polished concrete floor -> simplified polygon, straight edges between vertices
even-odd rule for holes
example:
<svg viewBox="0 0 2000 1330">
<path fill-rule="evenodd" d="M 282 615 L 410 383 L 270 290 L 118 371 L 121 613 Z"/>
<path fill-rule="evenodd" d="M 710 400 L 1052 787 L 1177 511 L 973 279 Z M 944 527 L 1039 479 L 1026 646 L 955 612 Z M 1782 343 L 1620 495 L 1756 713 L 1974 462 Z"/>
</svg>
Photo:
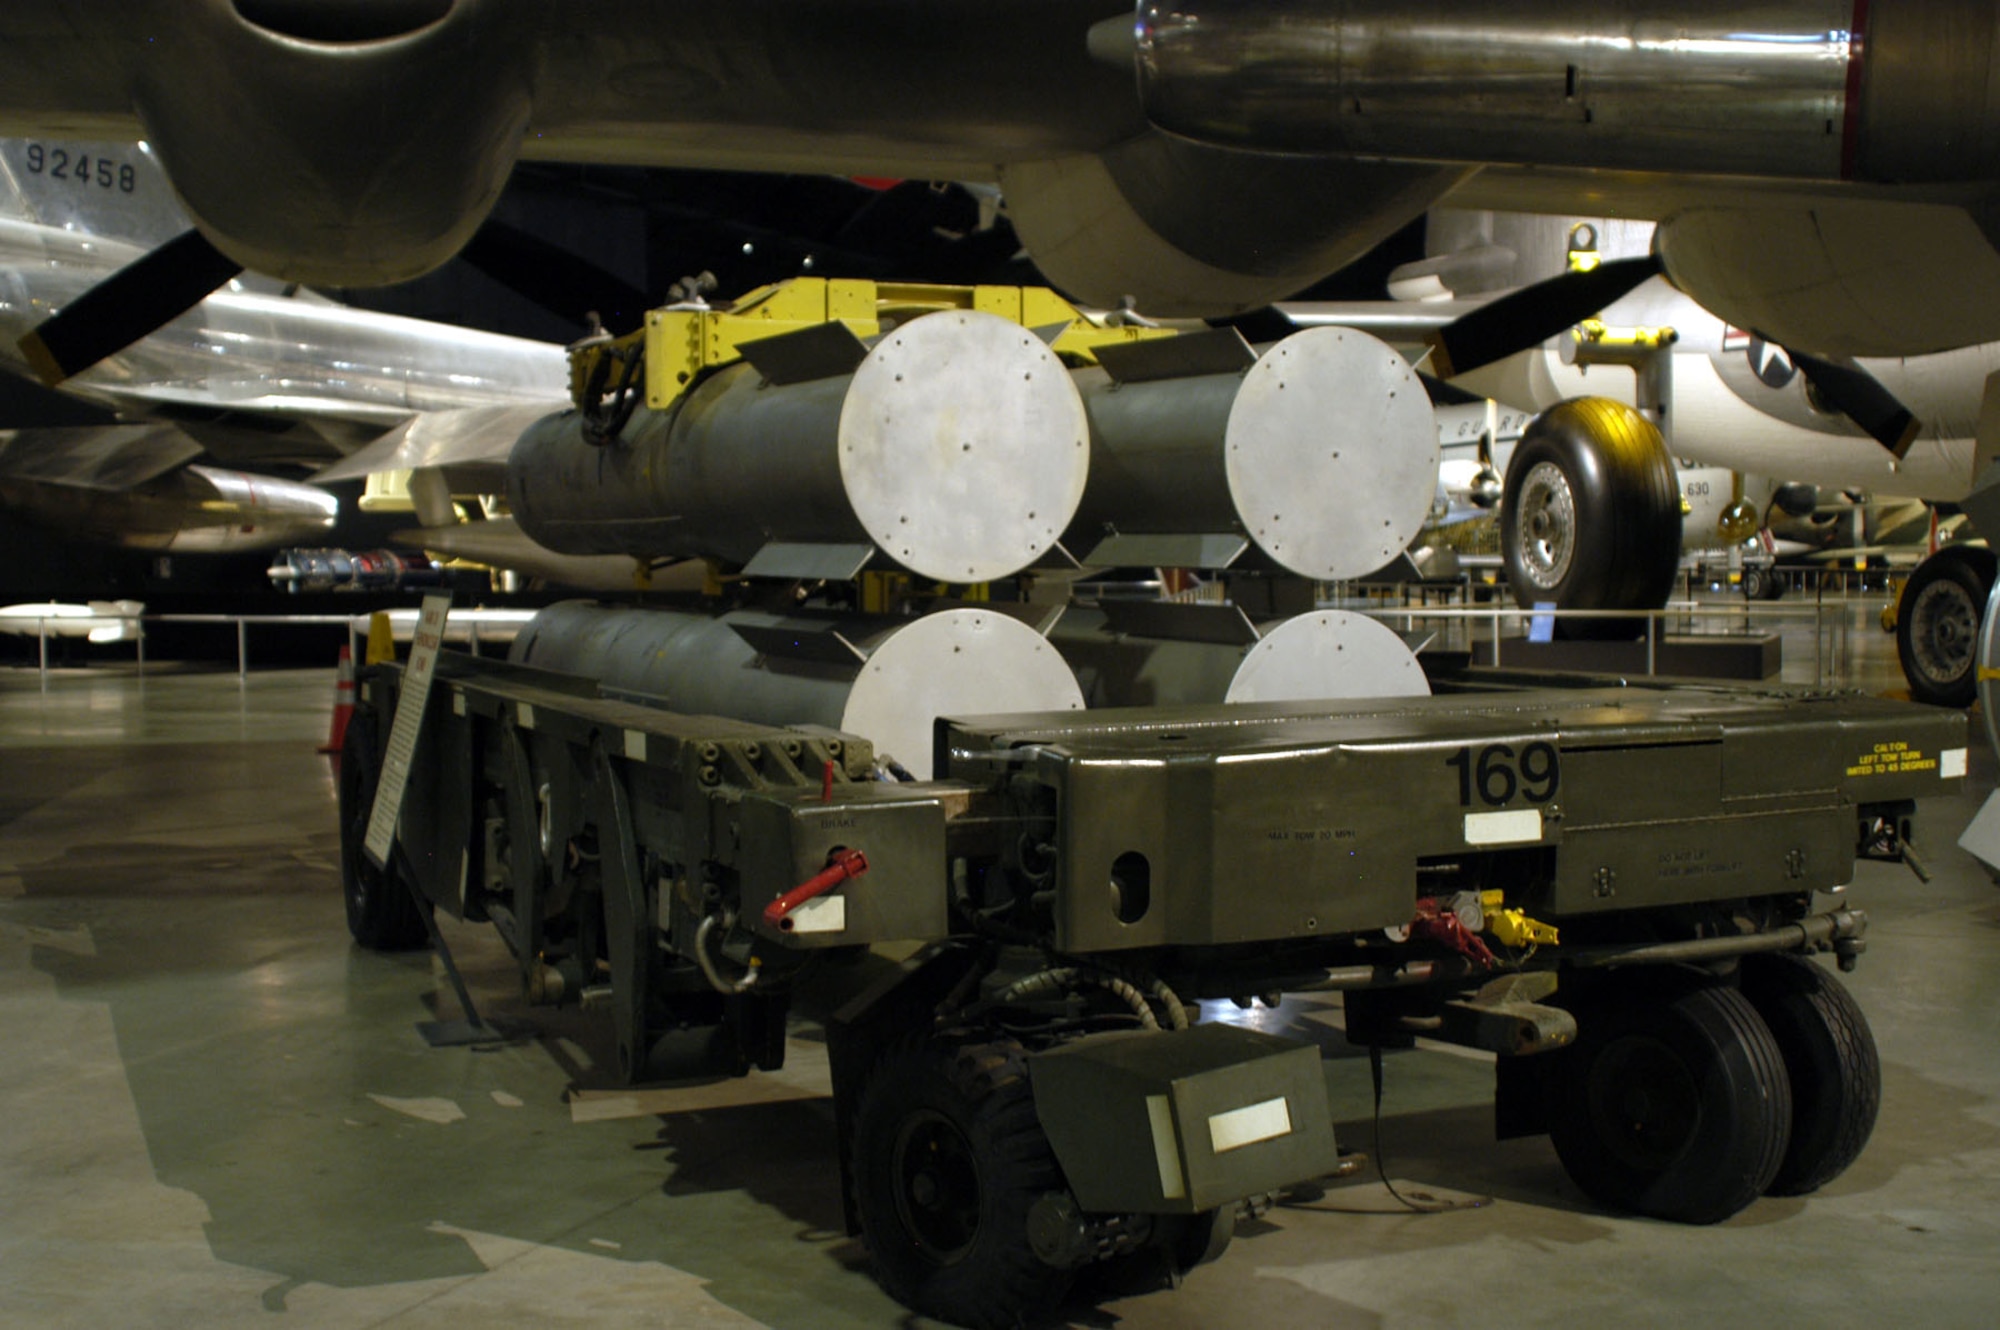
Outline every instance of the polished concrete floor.
<svg viewBox="0 0 2000 1330">
<path fill-rule="evenodd" d="M 430 1049 L 415 1023 L 455 1009 L 431 956 L 380 957 L 351 947 L 340 916 L 330 774 L 313 747 L 326 736 L 332 672 L 208 673 L 101 666 L 57 671 L 44 691 L 33 668 L 0 671 L 0 1327 L 898 1326 L 913 1322 L 868 1279 L 864 1249 L 843 1234 L 822 1052 L 803 1029 L 782 1075 L 627 1092 L 609 1085 L 602 1038 L 590 1017 L 537 1015 L 536 1036 L 500 1047 Z M 1602 1213 L 1571 1186 L 1544 1140 L 1492 1142 L 1489 1062 L 1428 1046 L 1388 1057 L 1381 1155 L 1404 1189 L 1488 1199 L 1478 1207 L 1414 1215 L 1365 1180 L 1247 1225 L 1220 1263 L 1197 1270 L 1180 1289 L 1069 1309 L 1082 1326 L 1829 1325 L 1991 1326 L 2000 1289 L 2000 892 L 1952 843 L 1997 772 L 1977 743 L 1967 793 L 1922 809 L 1937 880 L 1925 886 L 1900 867 L 1863 864 L 1850 894 L 1873 918 L 1868 954 L 1850 984 L 1873 1021 L 1887 1076 L 1880 1127 L 1857 1165 L 1814 1197 L 1764 1201 L 1716 1228 L 1685 1228 Z M 1372 1152 L 1366 1064 L 1329 1029 L 1338 1008 L 1288 1003 L 1276 1023 L 1322 1041 L 1344 1138 Z M 500 1013 L 516 1008 L 504 954 L 484 932 L 453 926 L 450 935 L 481 996 Z M 1841 662 L 1870 690 L 1893 686 L 1893 653 L 1857 603 Z M 1811 682 L 1812 626 L 1791 622 L 1787 676 Z"/>
</svg>

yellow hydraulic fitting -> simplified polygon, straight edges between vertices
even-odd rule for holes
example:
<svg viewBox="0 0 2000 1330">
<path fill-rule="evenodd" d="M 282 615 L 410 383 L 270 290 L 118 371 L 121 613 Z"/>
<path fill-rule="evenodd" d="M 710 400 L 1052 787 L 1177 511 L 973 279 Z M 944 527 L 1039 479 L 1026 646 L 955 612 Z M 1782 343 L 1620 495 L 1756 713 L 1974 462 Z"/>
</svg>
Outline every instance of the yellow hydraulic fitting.
<svg viewBox="0 0 2000 1330">
<path fill-rule="evenodd" d="M 1487 930 L 1504 945 L 1514 948 L 1558 945 L 1558 929 L 1554 926 L 1532 919 L 1523 910 L 1508 908 L 1489 913 L 1486 920 Z"/>
<path fill-rule="evenodd" d="M 1578 222 L 1570 229 L 1567 255 L 1569 271 L 1581 273 L 1593 271 L 1601 265 L 1601 256 L 1598 250 L 1598 237 L 1596 227 L 1588 222 Z"/>
<path fill-rule="evenodd" d="M 1591 357 L 1598 363 L 1620 363 L 1607 357 L 1640 355 L 1672 346 L 1679 339 L 1677 330 L 1669 326 L 1612 326 L 1599 319 L 1591 318 L 1582 321 L 1573 328 L 1572 335 L 1581 348 L 1589 348 Z"/>
</svg>

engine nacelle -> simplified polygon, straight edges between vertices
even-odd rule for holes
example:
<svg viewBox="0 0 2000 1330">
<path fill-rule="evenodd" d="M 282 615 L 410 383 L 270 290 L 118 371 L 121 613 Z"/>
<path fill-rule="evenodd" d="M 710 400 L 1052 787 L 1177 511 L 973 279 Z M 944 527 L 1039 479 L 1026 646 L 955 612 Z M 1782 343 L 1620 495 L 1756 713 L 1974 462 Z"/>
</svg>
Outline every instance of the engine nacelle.
<svg viewBox="0 0 2000 1330">
<path fill-rule="evenodd" d="M 1868 6 L 1845 0 L 1772 0 L 1748 18 L 1735 6 L 1649 0 L 1301 0 L 1277 6 L 1265 0 L 1139 0 L 1135 22 L 1100 32 L 1094 48 L 1102 60 L 1133 59 L 1147 116 L 1158 127 L 1202 142 L 1298 152 L 1343 152 L 1408 160 L 1471 161 L 1872 182 L 1991 181 L 2000 177 L 2000 87 L 1989 76 L 2000 42 L 2000 12 L 1987 0 L 1925 0 Z"/>
<path fill-rule="evenodd" d="M 0 501 L 37 523 L 70 536 L 128 549 L 197 554 L 230 553 L 268 548 L 324 536 L 336 523 L 340 504 L 333 494 L 306 483 L 200 465 L 181 466 L 127 488 L 108 488 L 48 482 L 16 475 L 0 477 Z"/>
<path fill-rule="evenodd" d="M 1209 147 L 1150 132 L 1107 152 L 1002 166 L 1001 181 L 1013 227 L 1048 280 L 1082 303 L 1114 308 L 1129 298 L 1141 312 L 1165 316 L 1218 317 L 1244 312 L 1292 295 L 1363 255 L 1470 175 L 1466 168 L 1276 156 Z"/>
<path fill-rule="evenodd" d="M 1654 244 L 1673 283 L 1734 327 L 1757 330 L 1769 340 L 1830 356 L 1898 356 L 1934 352 L 2000 340 L 2000 214 L 1982 219 L 1959 207 L 1870 200 L 1769 207 L 1689 209 L 1666 217 L 1655 230 Z"/>
<path fill-rule="evenodd" d="M 295 0 L 188 0 L 137 46 L 132 95 L 140 121 L 190 214 L 210 241 L 244 266 L 288 280 L 329 285 L 379 285 L 407 280 L 435 268 L 456 253 L 488 215 L 511 170 L 530 110 L 530 74 L 519 14 L 492 0 L 412 0 L 336 5 Z"/>
</svg>

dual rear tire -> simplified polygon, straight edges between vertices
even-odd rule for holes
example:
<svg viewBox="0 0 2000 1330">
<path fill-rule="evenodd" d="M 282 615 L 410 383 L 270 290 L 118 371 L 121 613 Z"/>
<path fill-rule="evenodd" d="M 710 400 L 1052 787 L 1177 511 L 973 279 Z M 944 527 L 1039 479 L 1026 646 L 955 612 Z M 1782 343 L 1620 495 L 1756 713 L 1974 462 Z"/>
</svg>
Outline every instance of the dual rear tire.
<svg viewBox="0 0 2000 1330">
<path fill-rule="evenodd" d="M 1663 1219 L 1707 1225 L 1732 1216 L 1763 1194 L 1794 1195 L 1814 1191 L 1849 1166 L 1868 1140 L 1879 1107 L 1880 1065 L 1865 1019 L 1838 980 L 1800 956 L 1770 955 L 1745 958 L 1740 989 L 1677 973 L 1641 977 L 1602 993 L 1580 1022 L 1578 1043 L 1554 1056 L 1545 1081 L 1550 1133 L 1559 1157 L 1577 1186 L 1602 1205 Z"/>
</svg>

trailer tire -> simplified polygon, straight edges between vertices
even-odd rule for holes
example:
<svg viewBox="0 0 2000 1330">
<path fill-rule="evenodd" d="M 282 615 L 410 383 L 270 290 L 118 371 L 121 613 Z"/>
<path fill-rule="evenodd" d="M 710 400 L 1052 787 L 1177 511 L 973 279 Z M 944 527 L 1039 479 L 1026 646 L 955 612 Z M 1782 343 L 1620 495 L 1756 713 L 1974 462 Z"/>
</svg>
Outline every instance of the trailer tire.
<svg viewBox="0 0 2000 1330">
<path fill-rule="evenodd" d="M 355 943 L 371 950 L 390 952 L 418 949 L 429 945 L 429 929 L 410 888 L 391 863 L 387 869 L 378 869 L 365 853 L 364 844 L 380 775 L 374 716 L 358 709 L 346 729 L 340 755 L 338 785 L 338 809 L 341 837 L 341 877 L 348 929 Z"/>
<path fill-rule="evenodd" d="M 1096 1301 L 1134 1296 L 1175 1287 L 1195 1268 L 1219 1260 L 1232 1244 L 1239 1208 L 1233 1205 L 1205 1210 L 1191 1215 L 1152 1215 L 1153 1237 L 1139 1249 L 1108 1258 L 1079 1272 L 1081 1296 Z"/>
<path fill-rule="evenodd" d="M 979 1330 L 1002 1330 L 1045 1316 L 1059 1304 L 1073 1277 L 1036 1257 L 1028 1236 L 1028 1212 L 1038 1198 L 1063 1186 L 1060 1169 L 1039 1122 L 1026 1076 L 1017 1057 L 997 1071 L 955 1046 L 927 1042 L 893 1048 L 883 1055 L 860 1094 L 854 1117 L 851 1163 L 857 1211 L 879 1282 L 892 1297 L 918 1312 Z"/>
<path fill-rule="evenodd" d="M 1738 991 L 1670 975 L 1637 980 L 1600 994 L 1603 1004 L 1582 1013 L 1577 1044 L 1551 1057 L 1550 1133 L 1559 1157 L 1575 1183 L 1598 1203 L 1658 1218 L 1703 1225 L 1729 1218 L 1756 1199 L 1773 1182 L 1785 1153 L 1791 1117 L 1789 1080 L 1776 1040 L 1747 999 Z"/>
<path fill-rule="evenodd" d="M 1509 463 L 1502 497 L 1501 542 L 1508 579 L 1520 606 L 1553 603 L 1558 609 L 1655 610 L 1666 603 L 1678 570 L 1681 530 L 1680 496 L 1672 461 L 1657 428 L 1632 408 L 1606 398 L 1586 397 L 1564 401 L 1537 416 L 1518 442 Z M 1557 619 L 1559 637 L 1627 640 L 1641 635 L 1647 622 L 1639 618 Z"/>
<path fill-rule="evenodd" d="M 1848 991 L 1835 977 L 1800 955 L 1777 954 L 1747 957 L 1742 964 L 1741 991 L 1770 1028 L 1786 1064 L 1793 1108 L 1790 1142 L 1776 1176 L 1765 1191 L 1772 1195 L 1799 1195 L 1811 1192 L 1838 1176 L 1857 1158 L 1869 1139 L 1879 1111 L 1881 1087 L 1880 1058 L 1866 1018 Z"/>
<path fill-rule="evenodd" d="M 1991 549 L 1954 546 L 1926 558 L 1907 579 L 1897 605 L 1896 640 L 1899 660 L 1913 701 L 1957 708 L 1970 707 L 1976 696 L 1978 642 L 1981 622 L 1995 577 L 1996 559 Z"/>
</svg>

